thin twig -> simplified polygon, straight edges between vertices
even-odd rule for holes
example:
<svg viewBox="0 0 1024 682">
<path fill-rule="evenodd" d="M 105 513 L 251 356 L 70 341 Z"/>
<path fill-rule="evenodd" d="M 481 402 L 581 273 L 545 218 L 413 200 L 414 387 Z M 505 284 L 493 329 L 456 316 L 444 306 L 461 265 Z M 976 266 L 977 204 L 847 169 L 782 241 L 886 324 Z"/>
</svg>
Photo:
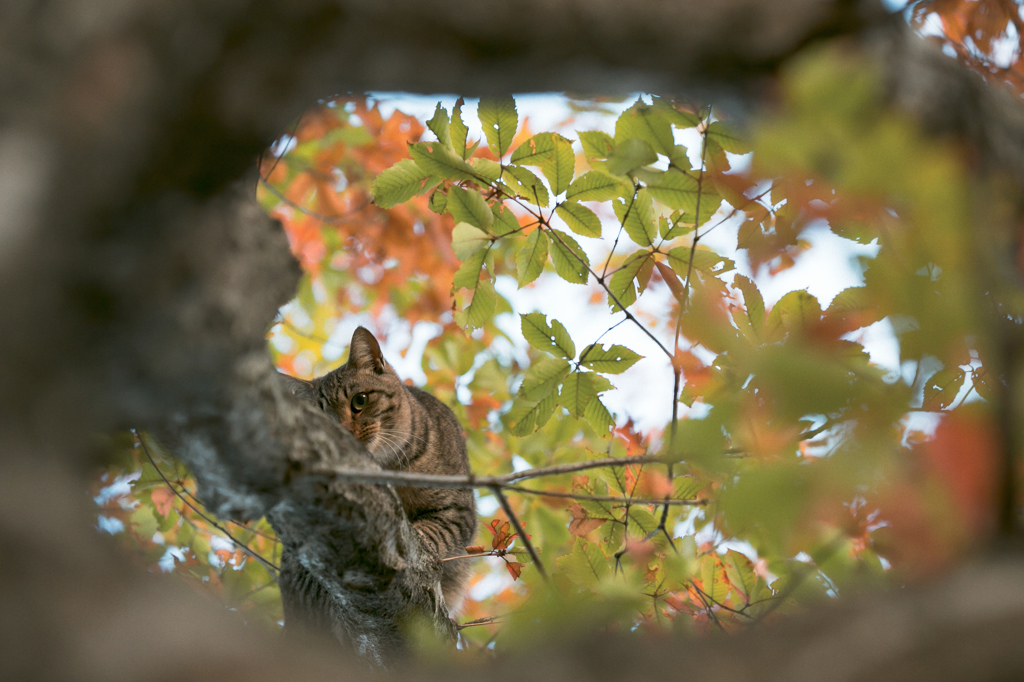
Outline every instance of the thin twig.
<svg viewBox="0 0 1024 682">
<path fill-rule="evenodd" d="M 548 579 L 546 571 L 536 550 L 533 546 L 524 528 L 501 490 L 500 486 L 493 486 L 491 490 L 499 502 L 522 541 L 538 572 L 544 580 Z"/>
<path fill-rule="evenodd" d="M 158 474 L 172 492 L 197 515 L 219 531 L 237 547 L 242 551 L 265 566 L 270 571 L 276 582 L 275 574 L 279 573 L 279 567 L 267 560 L 233 537 L 228 530 L 206 515 L 181 494 L 164 474 L 156 463 L 144 439 L 143 440 L 133 428 L 132 433 L 136 440 L 142 447 L 148 459 Z"/>
</svg>

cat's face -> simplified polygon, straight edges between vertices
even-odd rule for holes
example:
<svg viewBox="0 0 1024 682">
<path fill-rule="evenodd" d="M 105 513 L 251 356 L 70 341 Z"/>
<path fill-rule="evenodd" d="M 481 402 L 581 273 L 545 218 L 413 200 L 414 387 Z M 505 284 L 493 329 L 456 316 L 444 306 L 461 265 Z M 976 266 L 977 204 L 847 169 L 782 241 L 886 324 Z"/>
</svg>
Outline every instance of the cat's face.
<svg viewBox="0 0 1024 682">
<path fill-rule="evenodd" d="M 360 326 L 353 335 L 348 363 L 318 380 L 323 408 L 338 417 L 342 425 L 361 441 L 380 464 L 387 466 L 400 462 L 410 429 L 410 411 L 407 403 L 408 398 L 401 380 L 383 358 L 379 345 L 370 332 Z"/>
</svg>

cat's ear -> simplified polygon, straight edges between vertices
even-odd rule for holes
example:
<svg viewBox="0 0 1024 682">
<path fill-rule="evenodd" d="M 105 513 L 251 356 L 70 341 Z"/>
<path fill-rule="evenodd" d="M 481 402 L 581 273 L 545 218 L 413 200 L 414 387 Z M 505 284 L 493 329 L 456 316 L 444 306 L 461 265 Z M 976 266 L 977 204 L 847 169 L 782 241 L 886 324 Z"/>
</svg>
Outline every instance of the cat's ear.
<svg viewBox="0 0 1024 682">
<path fill-rule="evenodd" d="M 358 327 L 353 334 L 350 346 L 349 358 L 347 364 L 351 369 L 372 371 L 379 373 L 390 371 L 390 367 L 384 359 L 379 345 L 373 334 L 363 327 Z"/>
</svg>

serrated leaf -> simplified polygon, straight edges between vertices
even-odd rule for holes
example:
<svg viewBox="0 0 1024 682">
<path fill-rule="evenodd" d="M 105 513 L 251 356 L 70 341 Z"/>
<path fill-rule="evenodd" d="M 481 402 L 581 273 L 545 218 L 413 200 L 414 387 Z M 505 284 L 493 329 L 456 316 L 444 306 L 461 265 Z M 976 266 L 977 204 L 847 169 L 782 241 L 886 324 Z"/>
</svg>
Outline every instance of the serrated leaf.
<svg viewBox="0 0 1024 682">
<path fill-rule="evenodd" d="M 647 141 L 635 137 L 631 137 L 617 143 L 604 166 L 605 171 L 614 175 L 624 176 L 641 167 L 655 163 L 658 159 L 658 155 Z"/>
<path fill-rule="evenodd" d="M 787 332 L 791 333 L 802 331 L 820 320 L 822 312 L 818 301 L 814 296 L 803 290 L 788 292 L 776 303 L 769 314 L 767 328 L 769 338 L 774 338 L 778 332 Z"/>
<path fill-rule="evenodd" d="M 676 211 L 668 218 L 663 217 L 659 219 L 659 229 L 661 236 L 664 240 L 672 240 L 690 233 L 696 229 L 695 225 L 691 223 L 686 223 L 683 219 L 683 211 Z"/>
<path fill-rule="evenodd" d="M 505 155 L 512 142 L 518 127 L 518 115 L 514 99 L 510 96 L 494 98 L 484 98 L 480 100 L 478 107 L 478 115 L 490 148 L 499 159 Z"/>
<path fill-rule="evenodd" d="M 450 147 L 452 146 L 449 128 L 450 120 L 447 112 L 438 101 L 433 117 L 427 122 L 427 126 L 435 135 L 440 143 Z"/>
<path fill-rule="evenodd" d="M 763 341 L 766 322 L 766 314 L 763 298 L 753 281 L 743 275 L 736 274 L 732 284 L 743 293 L 744 305 L 734 314 L 746 322 L 741 327 L 741 332 L 744 326 L 748 327 L 750 331 L 749 336 L 755 341 Z"/>
<path fill-rule="evenodd" d="M 428 201 L 428 208 L 433 212 L 437 214 L 443 213 L 447 204 L 447 194 L 439 190 L 434 190 L 431 194 Z"/>
<path fill-rule="evenodd" d="M 951 405 L 959 393 L 965 378 L 965 371 L 959 367 L 949 367 L 938 371 L 934 374 L 924 383 L 923 400 L 923 409 L 930 410 L 943 410 Z"/>
<path fill-rule="evenodd" d="M 454 186 L 450 188 L 446 208 L 456 224 L 466 223 L 487 232 L 493 223 L 493 214 L 485 199 L 479 192 Z"/>
<path fill-rule="evenodd" d="M 637 169 L 636 176 L 647 188 L 653 198 L 672 209 L 692 209 L 698 193 L 698 182 L 693 176 L 675 169 L 664 171 L 653 169 Z"/>
<path fill-rule="evenodd" d="M 720 255 L 700 245 L 695 250 L 690 246 L 673 248 L 669 253 L 669 262 L 675 272 L 684 280 L 691 271 L 691 259 L 693 272 L 712 277 L 732 271 L 735 267 L 735 263 L 730 259 Z"/>
<path fill-rule="evenodd" d="M 697 498 L 698 493 L 702 491 L 705 485 L 701 480 L 693 476 L 686 475 L 676 477 L 673 481 L 673 487 L 672 498 L 680 500 L 691 500 Z"/>
<path fill-rule="evenodd" d="M 579 177 L 571 183 L 566 192 L 566 199 L 576 201 L 606 201 L 622 195 L 628 191 L 632 193 L 632 184 L 626 181 L 596 170 L 592 170 Z"/>
<path fill-rule="evenodd" d="M 596 399 L 597 393 L 595 386 L 593 373 L 576 371 L 562 382 L 561 395 L 561 403 L 574 417 L 583 417 L 586 409 L 592 400 Z"/>
<path fill-rule="evenodd" d="M 609 304 L 614 313 L 634 303 L 639 295 L 646 287 L 647 282 L 654 267 L 654 260 L 650 251 L 642 251 L 634 254 L 617 270 L 613 273 L 609 281 Z M 644 273 L 646 269 L 646 277 Z"/>
<path fill-rule="evenodd" d="M 641 188 L 633 196 L 616 199 L 613 203 L 615 214 L 629 237 L 636 243 L 642 246 L 652 246 L 657 235 L 657 230 L 653 200 L 647 189 Z"/>
<path fill-rule="evenodd" d="M 556 564 L 571 582 L 580 585 L 595 585 L 608 575 L 610 571 L 608 559 L 600 550 L 596 544 L 587 542 L 581 538 L 577 538 L 571 553 L 556 560 Z"/>
<path fill-rule="evenodd" d="M 721 604 L 727 598 L 730 587 L 723 567 L 719 561 L 717 554 L 705 554 L 701 560 L 700 571 L 702 588 L 707 597 L 714 602 Z"/>
<path fill-rule="evenodd" d="M 465 100 L 461 97 L 457 101 L 452 112 L 449 128 L 450 142 L 456 153 L 463 159 L 468 159 L 472 152 L 467 146 L 468 128 L 462 119 L 461 110 Z"/>
<path fill-rule="evenodd" d="M 535 229 L 528 237 L 523 248 L 519 250 L 516 256 L 517 280 L 519 289 L 535 280 L 541 273 L 547 260 L 549 247 L 547 236 L 539 229 Z"/>
<path fill-rule="evenodd" d="M 502 416 L 503 421 L 509 428 L 511 433 L 516 436 L 525 436 L 544 426 L 553 414 L 558 402 L 558 391 L 553 391 L 540 401 L 530 401 L 517 396 L 509 412 Z"/>
<path fill-rule="evenodd" d="M 502 168 L 501 164 L 491 159 L 478 157 L 469 159 L 469 163 L 476 173 L 483 179 L 489 183 L 493 183 L 499 179 L 502 172 Z"/>
<path fill-rule="evenodd" d="M 580 365 L 598 372 L 613 374 L 618 374 L 628 369 L 643 357 L 626 347 L 618 344 L 613 344 L 606 349 L 600 345 L 590 345 L 580 355 Z"/>
<path fill-rule="evenodd" d="M 724 566 L 726 577 L 733 588 L 745 603 L 749 603 L 759 579 L 753 570 L 753 566 L 748 558 L 741 553 L 730 549 L 721 559 Z"/>
<path fill-rule="evenodd" d="M 556 196 L 564 192 L 571 182 L 574 172 L 575 160 L 570 141 L 559 135 L 550 132 L 537 134 L 518 147 L 513 153 L 510 159 L 511 163 L 521 165 L 531 165 L 540 168 L 550 184 L 553 192 Z"/>
<path fill-rule="evenodd" d="M 712 140 L 722 147 L 726 152 L 737 154 L 745 154 L 751 151 L 749 143 L 729 124 L 719 120 L 713 122 L 708 126 L 706 134 L 709 139 Z"/>
<path fill-rule="evenodd" d="M 453 277 L 453 290 L 461 288 L 472 289 L 476 288 L 480 280 L 480 273 L 488 252 L 487 249 L 481 249 L 472 255 L 462 263 L 456 272 Z"/>
<path fill-rule="evenodd" d="M 556 273 L 567 282 L 582 284 L 587 282 L 589 275 L 589 259 L 575 240 L 567 234 L 553 228 L 549 228 L 552 234 L 550 252 L 551 260 Z"/>
<path fill-rule="evenodd" d="M 620 144 L 630 138 L 638 138 L 648 143 L 655 152 L 668 156 L 674 146 L 674 139 L 669 120 L 665 115 L 663 108 L 650 105 L 638 100 L 633 106 L 623 112 L 617 120 L 615 128 L 615 141 Z"/>
<path fill-rule="evenodd" d="M 464 327 L 478 328 L 483 326 L 494 317 L 498 297 L 490 280 L 483 280 L 478 283 L 474 291 L 472 300 L 467 308 L 455 314 L 456 322 Z"/>
<path fill-rule="evenodd" d="M 575 346 L 568 332 L 562 323 L 552 318 L 550 326 L 544 314 L 536 312 L 521 315 L 521 326 L 524 337 L 533 347 L 553 355 L 571 359 L 575 358 Z"/>
<path fill-rule="evenodd" d="M 615 143 L 612 137 L 603 131 L 585 131 L 578 134 L 586 158 L 591 159 L 606 159 L 611 153 L 614 148 Z"/>
<path fill-rule="evenodd" d="M 554 391 L 569 372 L 570 368 L 568 361 L 563 358 L 549 357 L 544 357 L 532 364 L 526 373 L 517 394 L 526 400 L 535 401 L 541 401 Z"/>
<path fill-rule="evenodd" d="M 507 166 L 504 170 L 505 181 L 516 195 L 540 207 L 546 207 L 550 202 L 548 190 L 541 180 L 532 172 L 522 166 Z"/>
<path fill-rule="evenodd" d="M 556 213 L 574 233 L 584 236 L 597 238 L 601 236 L 602 227 L 600 220 L 594 212 L 588 208 L 572 201 L 567 201 L 556 206 Z"/>
<path fill-rule="evenodd" d="M 371 188 L 374 203 L 378 206 L 386 209 L 391 208 L 427 191 L 438 183 L 412 159 L 403 159 L 393 166 L 383 171 L 375 178 Z"/>
<path fill-rule="evenodd" d="M 489 235 L 478 228 L 466 222 L 460 222 L 454 228 L 452 234 L 452 246 L 457 258 L 463 261 L 468 259 L 476 253 L 490 245 L 491 239 Z"/>
<path fill-rule="evenodd" d="M 584 412 L 584 418 L 598 434 L 603 436 L 610 432 L 614 424 L 614 420 L 611 414 L 607 408 L 602 402 L 599 397 L 595 397 L 587 406 Z"/>
<path fill-rule="evenodd" d="M 490 207 L 494 218 L 491 230 L 494 235 L 501 237 L 519 231 L 521 227 L 514 213 L 506 206 L 500 202 L 496 202 Z"/>
<path fill-rule="evenodd" d="M 439 143 L 417 143 L 409 145 L 410 157 L 425 172 L 443 179 L 455 181 L 471 181 L 486 184 L 486 181 L 479 177 L 470 164 L 457 155 L 449 148 Z"/>
</svg>

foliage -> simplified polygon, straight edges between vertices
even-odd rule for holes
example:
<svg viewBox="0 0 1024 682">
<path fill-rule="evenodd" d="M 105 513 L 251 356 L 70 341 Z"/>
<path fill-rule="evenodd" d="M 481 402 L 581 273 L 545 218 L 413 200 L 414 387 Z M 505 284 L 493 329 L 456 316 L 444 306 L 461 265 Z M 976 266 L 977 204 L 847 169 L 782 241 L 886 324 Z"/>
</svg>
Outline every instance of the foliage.
<svg viewBox="0 0 1024 682">
<path fill-rule="evenodd" d="M 517 486 L 500 512 L 495 489 L 480 492 L 487 536 L 457 560 L 475 562 L 474 585 L 460 618 L 466 644 L 510 646 L 583 625 L 645 630 L 676 628 L 732 632 L 811 603 L 936 570 L 994 530 L 997 471 L 1001 454 L 995 419 L 1003 380 L 994 341 L 998 320 L 1022 319 L 1019 300 L 986 267 L 989 244 L 966 228 L 996 218 L 1004 207 L 984 180 L 969 176 L 960 149 L 934 143 L 882 105 L 870 64 L 849 54 L 821 53 L 804 59 L 784 77 L 779 111 L 743 132 L 718 109 L 647 96 L 626 104 L 606 130 L 575 130 L 571 120 L 556 130 L 532 133 L 511 97 L 479 102 L 480 138 L 470 133 L 465 101 L 437 109 L 427 123 L 356 100 L 334 100 L 305 115 L 262 166 L 260 201 L 281 220 L 308 277 L 270 336 L 280 369 L 299 376 L 321 374 L 338 363 L 339 311 L 369 311 L 381 331 L 426 325 L 432 332 L 420 365 L 427 387 L 455 410 L 466 429 L 472 468 L 479 476 L 548 471 L 539 487 Z M 119 518 L 151 563 L 172 544 L 185 548 L 175 571 L 220 589 L 255 619 L 277 620 L 265 569 L 243 551 L 208 550 L 197 539 L 214 528 L 192 501 L 187 473 L 144 440 L 135 440 L 123 471 L 141 469 L 131 497 L 107 501 L 104 513 Z M 856 261 L 862 282 L 824 301 L 800 288 L 774 298 L 765 293 L 776 277 L 815 257 L 814 235 L 822 231 L 874 250 Z M 556 302 L 540 310 L 517 309 L 518 290 L 542 290 L 556 280 L 590 288 L 592 308 L 618 320 L 605 333 L 590 337 L 560 320 Z M 612 409 L 608 397 L 642 365 L 675 378 L 663 428 L 638 430 L 639 413 Z M 950 39 L 963 47 L 978 19 L 964 2 L 915 3 L 912 17 L 939 12 Z M 272 562 L 276 549 L 264 525 L 230 531 L 238 542 Z M 614 338 L 621 323 L 640 331 L 650 341 L 647 357 Z M 896 367 L 882 367 L 871 355 L 880 335 L 899 346 Z M 615 457 L 620 464 L 571 473 L 561 465 Z M 709 246 L 709 235 L 732 231 L 732 247 Z M 513 347 L 520 332 L 530 350 Z"/>
</svg>

